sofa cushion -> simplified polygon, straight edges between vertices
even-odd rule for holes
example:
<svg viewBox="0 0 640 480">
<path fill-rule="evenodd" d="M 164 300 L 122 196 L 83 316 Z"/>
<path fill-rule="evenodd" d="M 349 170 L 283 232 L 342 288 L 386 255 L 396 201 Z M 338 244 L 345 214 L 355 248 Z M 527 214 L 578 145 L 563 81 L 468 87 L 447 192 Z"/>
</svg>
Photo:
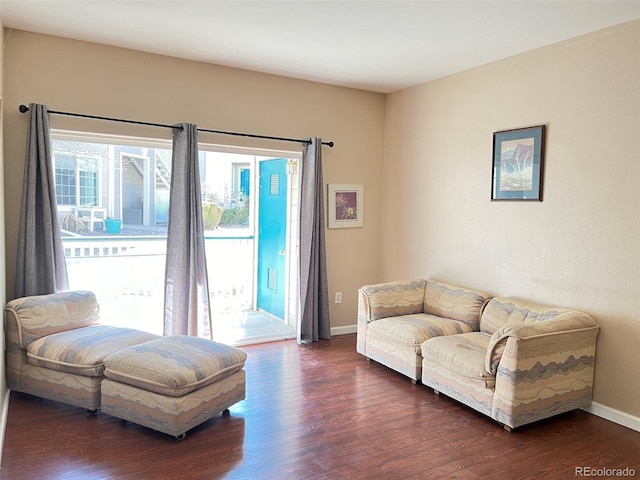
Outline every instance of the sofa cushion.
<svg viewBox="0 0 640 480">
<path fill-rule="evenodd" d="M 422 344 L 421 350 L 425 363 L 434 364 L 440 368 L 450 370 L 463 377 L 475 382 L 481 381 L 486 388 L 495 388 L 495 376 L 485 371 L 485 361 L 487 349 L 492 336 L 481 332 L 472 332 L 461 335 L 437 337 L 429 339 Z"/>
<path fill-rule="evenodd" d="M 423 313 L 418 314 L 404 315 L 381 319 L 369 324 L 368 330 L 370 335 L 381 336 L 394 340 L 397 343 L 414 347 L 418 355 L 420 346 L 427 339 L 438 336 L 459 334 L 473 331 L 471 327 L 466 323 Z"/>
<path fill-rule="evenodd" d="M 24 348 L 37 339 L 71 329 L 84 327 L 99 323 L 99 307 L 95 295 L 88 291 L 71 291 L 47 295 L 29 296 L 16 299 L 9 302 L 5 308 L 7 315 L 12 315 L 17 325 L 20 345 Z"/>
<path fill-rule="evenodd" d="M 428 280 L 426 284 L 424 302 L 424 312 L 430 314 L 452 319 L 467 323 L 473 331 L 479 331 L 479 321 L 482 308 L 485 303 L 491 296 L 487 293 L 432 280 Z"/>
<path fill-rule="evenodd" d="M 403 280 L 364 286 L 359 289 L 359 297 L 364 296 L 368 300 L 367 305 L 368 311 L 368 320 L 373 321 L 383 318 L 401 315 L 408 315 L 423 312 L 423 306 L 426 280 L 422 279 L 415 279 L 413 280 Z M 364 309 L 364 304 L 359 306 Z"/>
<path fill-rule="evenodd" d="M 201 338 L 185 336 L 162 337 L 162 338 L 116 352 L 105 359 L 105 376 L 112 380 L 164 395 L 178 397 L 211 384 L 233 374 L 243 368 L 247 357 L 246 353 L 238 348 Z"/>
<path fill-rule="evenodd" d="M 111 354 L 124 348 L 158 338 L 157 335 L 133 329 L 103 325 L 95 325 L 87 327 L 74 329 L 43 337 L 30 343 L 27 347 L 27 359 L 30 364 L 64 372 L 87 376 L 102 376 L 104 369 L 103 359 Z"/>
<path fill-rule="evenodd" d="M 567 309 L 551 307 L 526 302 L 510 298 L 502 297 L 496 297 L 489 301 L 482 313 L 480 324 L 480 331 L 491 334 L 508 324 L 513 325 L 550 320 L 555 318 L 562 314 L 575 311 Z"/>
</svg>

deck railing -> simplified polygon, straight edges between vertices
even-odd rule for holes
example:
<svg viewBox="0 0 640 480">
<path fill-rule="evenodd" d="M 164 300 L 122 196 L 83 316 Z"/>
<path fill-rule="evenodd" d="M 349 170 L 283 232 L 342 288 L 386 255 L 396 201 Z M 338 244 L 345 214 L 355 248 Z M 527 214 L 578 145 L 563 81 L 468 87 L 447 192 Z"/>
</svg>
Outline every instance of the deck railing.
<svg viewBox="0 0 640 480">
<path fill-rule="evenodd" d="M 164 308 L 164 285 L 166 250 L 166 236 L 115 237 L 63 237 L 70 288 L 91 290 L 95 293 L 101 306 L 101 315 L 106 323 L 134 327 L 161 334 Z M 211 307 L 213 313 L 249 310 L 254 308 L 254 238 L 250 236 L 239 237 L 207 236 L 205 242 Z"/>
</svg>

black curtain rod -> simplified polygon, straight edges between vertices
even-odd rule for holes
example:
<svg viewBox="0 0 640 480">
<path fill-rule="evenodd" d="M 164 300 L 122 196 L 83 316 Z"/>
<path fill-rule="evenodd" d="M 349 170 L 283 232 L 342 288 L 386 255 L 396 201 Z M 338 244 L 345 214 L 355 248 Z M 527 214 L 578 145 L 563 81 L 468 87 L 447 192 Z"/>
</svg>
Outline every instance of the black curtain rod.
<svg viewBox="0 0 640 480">
<path fill-rule="evenodd" d="M 82 114 L 58 111 L 52 110 L 48 110 L 48 113 L 62 115 L 101 120 L 157 127 L 168 128 L 176 128 L 175 126 L 171 125 L 147 122 L 123 119 Z M 310 144 L 312 141 L 305 139 L 296 139 L 292 138 L 271 136 L 234 132 L 222 131 L 198 128 L 197 130 L 200 132 L 212 133 L 216 134 L 238 136 L 244 137 L 283 141 Z M 21 113 L 25 113 L 29 111 L 29 107 L 23 104 L 19 106 L 19 110 Z M 322 144 L 331 147 L 335 146 L 333 141 L 329 141 L 327 142 L 322 142 Z"/>
</svg>

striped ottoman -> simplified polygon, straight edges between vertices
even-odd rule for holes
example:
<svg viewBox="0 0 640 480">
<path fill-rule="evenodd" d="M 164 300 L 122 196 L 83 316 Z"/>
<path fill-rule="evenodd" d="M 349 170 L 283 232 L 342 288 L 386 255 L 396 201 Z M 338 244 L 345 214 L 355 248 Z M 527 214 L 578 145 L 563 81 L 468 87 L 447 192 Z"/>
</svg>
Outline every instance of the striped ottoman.
<svg viewBox="0 0 640 480">
<path fill-rule="evenodd" d="M 101 408 L 103 412 L 182 439 L 187 431 L 221 412 L 226 412 L 229 407 L 245 398 L 245 372 L 243 368 L 247 357 L 245 352 L 237 348 L 201 338 L 185 336 L 164 337 L 118 351 L 104 359 L 104 379 L 101 386 Z"/>
</svg>

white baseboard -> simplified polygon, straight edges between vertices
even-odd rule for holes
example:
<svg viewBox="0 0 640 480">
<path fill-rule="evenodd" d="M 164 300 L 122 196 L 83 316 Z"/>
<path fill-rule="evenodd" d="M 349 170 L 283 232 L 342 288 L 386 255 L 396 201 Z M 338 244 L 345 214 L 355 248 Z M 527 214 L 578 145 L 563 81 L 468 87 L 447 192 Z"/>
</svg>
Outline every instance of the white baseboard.
<svg viewBox="0 0 640 480">
<path fill-rule="evenodd" d="M 583 410 L 600 417 L 626 427 L 636 431 L 640 432 L 640 418 L 593 401 L 592 404 L 588 407 L 583 408 Z"/>
<path fill-rule="evenodd" d="M 340 335 L 357 333 L 357 326 L 355 325 L 349 325 L 351 326 L 333 327 L 332 327 L 330 331 L 332 336 L 335 335 Z"/>
</svg>

